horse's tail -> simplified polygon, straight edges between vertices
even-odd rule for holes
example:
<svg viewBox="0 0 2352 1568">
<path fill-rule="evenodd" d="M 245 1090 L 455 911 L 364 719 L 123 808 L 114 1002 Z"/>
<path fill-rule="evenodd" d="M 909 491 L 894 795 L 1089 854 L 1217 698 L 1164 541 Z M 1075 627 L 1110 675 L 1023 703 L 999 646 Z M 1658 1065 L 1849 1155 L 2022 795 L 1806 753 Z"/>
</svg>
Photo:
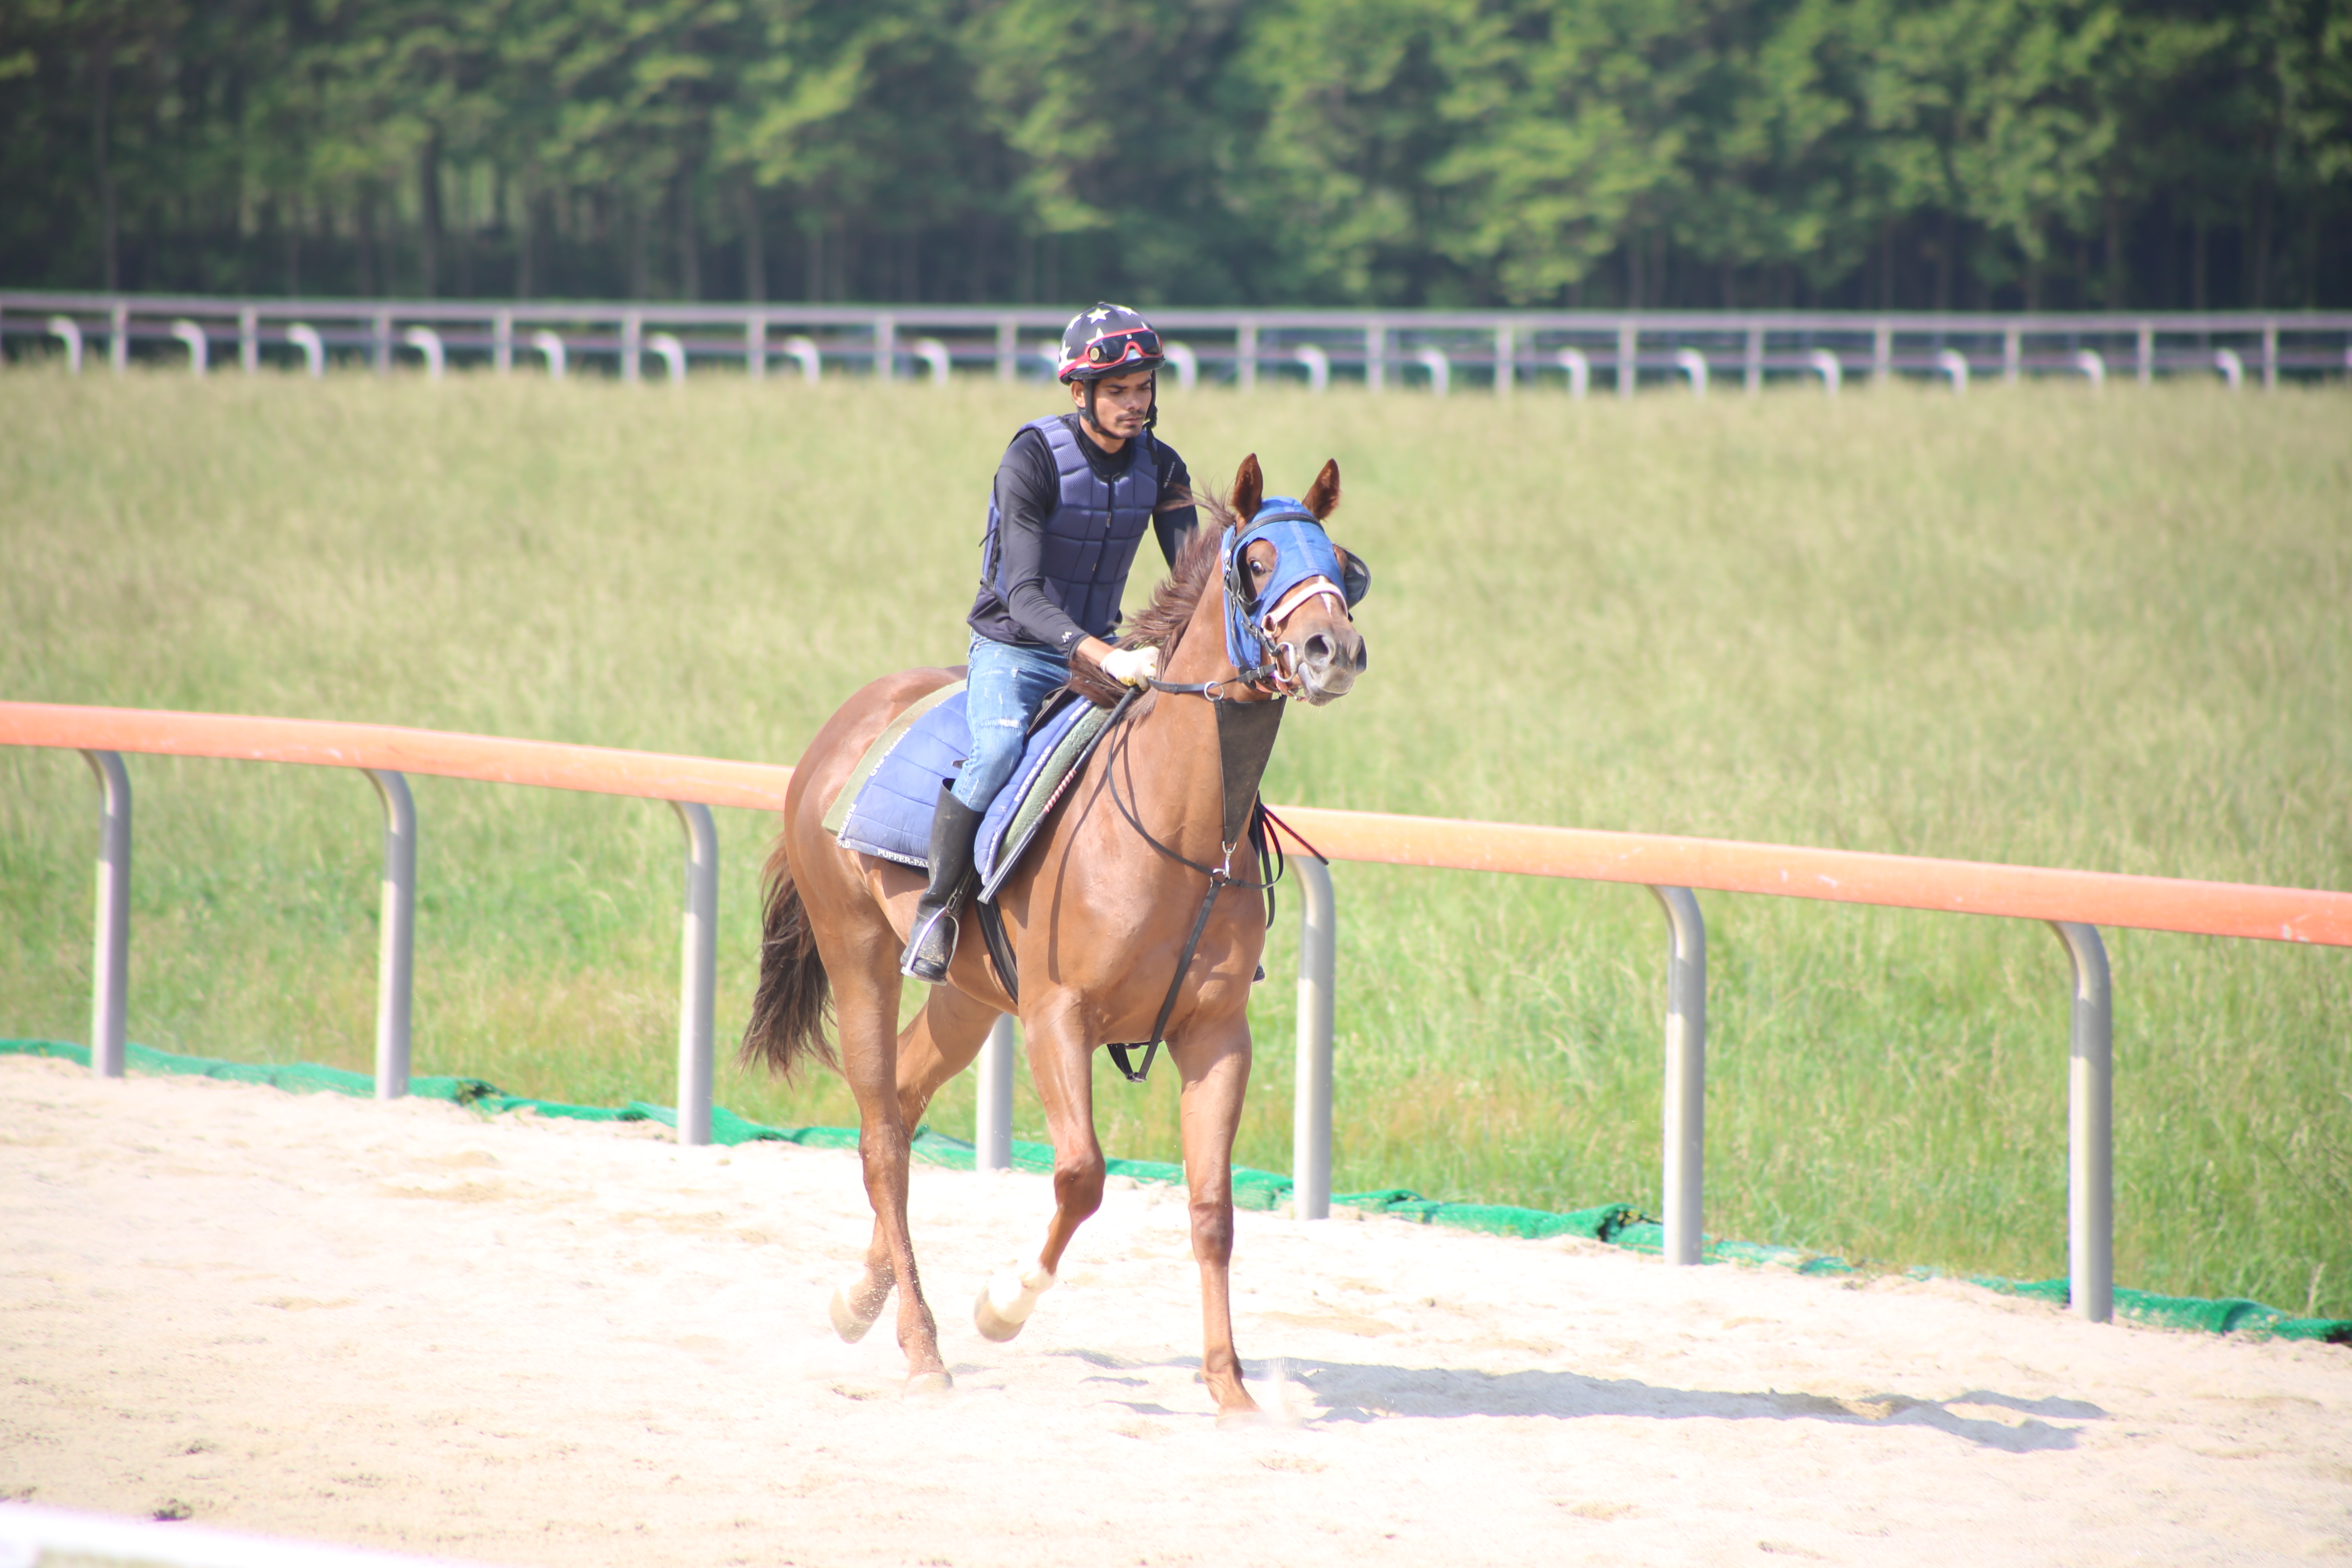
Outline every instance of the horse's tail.
<svg viewBox="0 0 2352 1568">
<path fill-rule="evenodd" d="M 824 1032 L 833 1010 L 828 980 L 801 894 L 793 881 L 781 836 L 764 868 L 765 902 L 760 978 L 738 1057 L 742 1063 L 764 1062 L 773 1073 L 789 1079 L 812 1054 L 825 1066 L 838 1068 L 837 1057 Z"/>
</svg>

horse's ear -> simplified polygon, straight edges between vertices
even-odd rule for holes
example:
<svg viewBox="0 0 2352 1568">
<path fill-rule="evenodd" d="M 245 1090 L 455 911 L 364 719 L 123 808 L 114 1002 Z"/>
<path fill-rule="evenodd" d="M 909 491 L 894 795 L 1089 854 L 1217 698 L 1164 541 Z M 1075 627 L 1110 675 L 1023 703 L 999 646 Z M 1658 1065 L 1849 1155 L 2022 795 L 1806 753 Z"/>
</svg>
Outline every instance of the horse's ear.
<svg viewBox="0 0 2352 1568">
<path fill-rule="evenodd" d="M 1336 509 L 1341 498 L 1340 476 L 1335 460 L 1328 460 L 1303 500 L 1306 510 L 1319 521 L 1326 520 Z"/>
<path fill-rule="evenodd" d="M 1264 486 L 1262 471 L 1255 453 L 1244 458 L 1238 468 L 1231 496 L 1230 505 L 1240 524 L 1244 528 L 1255 518 L 1263 499 Z"/>
</svg>

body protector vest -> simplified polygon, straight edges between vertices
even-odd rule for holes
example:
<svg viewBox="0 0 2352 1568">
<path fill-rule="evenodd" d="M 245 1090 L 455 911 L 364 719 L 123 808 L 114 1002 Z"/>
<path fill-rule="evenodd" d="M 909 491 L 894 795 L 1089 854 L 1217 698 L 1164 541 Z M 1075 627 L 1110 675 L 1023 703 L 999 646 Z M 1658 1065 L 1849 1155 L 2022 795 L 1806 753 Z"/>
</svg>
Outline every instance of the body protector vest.
<svg viewBox="0 0 2352 1568">
<path fill-rule="evenodd" d="M 1060 416 L 1031 420 L 1024 427 L 1041 432 L 1047 443 L 1057 474 L 1058 499 L 1044 525 L 1040 572 L 1047 596 L 1089 636 L 1109 640 L 1118 621 L 1124 583 L 1158 500 L 1158 452 L 1148 429 L 1132 438 L 1133 449 L 1126 473 L 1108 484 L 1097 477 L 1080 440 Z M 1012 587 L 1004 575 L 998 510 L 992 493 L 983 552 L 984 583 L 1002 604 Z"/>
</svg>

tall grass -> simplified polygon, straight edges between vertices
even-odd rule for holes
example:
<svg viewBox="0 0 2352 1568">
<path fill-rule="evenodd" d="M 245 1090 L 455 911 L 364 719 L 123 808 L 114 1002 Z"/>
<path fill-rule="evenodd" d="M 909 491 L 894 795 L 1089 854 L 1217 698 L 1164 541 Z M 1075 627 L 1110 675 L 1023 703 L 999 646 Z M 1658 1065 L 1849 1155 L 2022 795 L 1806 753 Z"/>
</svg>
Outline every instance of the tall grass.
<svg viewBox="0 0 2352 1568">
<path fill-rule="evenodd" d="M 2233 398 L 2203 384 L 2087 393 L 2081 386 L 1602 401 L 1204 393 L 1171 399 L 1164 431 L 1210 479 L 1255 449 L 1280 489 L 1336 455 L 1348 486 L 1336 532 L 1374 563 L 1370 676 L 1343 704 L 1291 717 L 1267 784 L 1270 799 L 2311 886 L 2352 887 L 2352 407 L 2339 390 Z M 788 763 L 847 692 L 884 668 L 959 659 L 987 478 L 1012 425 L 1052 404 L 1035 389 L 698 382 L 679 394 L 579 380 L 82 377 L 23 368 L 0 375 L 0 694 L 28 699 L 353 719 Z M 1878 1259 L 2040 1277 L 2063 1270 L 2066 964 L 2055 940 L 2033 924 L 1711 895 L 1709 1229 Z M 1337 1183 L 1557 1207 L 1655 1193 L 1664 925 L 1641 889 L 1342 865 Z M 2118 1275 L 2137 1286 L 2352 1313 L 2352 954 L 2116 931 Z M 597 1103 L 671 1093 L 679 834 L 659 805 L 419 778 L 418 1070 L 474 1073 L 519 1092 Z M 378 809 L 364 781 L 341 772 L 138 757 L 131 1037 L 166 1049 L 364 1067 L 370 1056 Z M 71 754 L 0 751 L 0 1033 L 80 1037 L 86 1027 L 93 790 Z M 1255 1017 L 1263 1049 L 1240 1159 L 1286 1168 L 1294 903 L 1276 930 Z M 739 1030 L 752 982 L 757 868 L 772 824 L 722 810 L 720 1037 Z M 1100 1122 L 1114 1152 L 1174 1157 L 1173 1093 L 1100 1074 Z M 836 1079 L 785 1089 L 728 1070 L 721 1102 L 773 1122 L 852 1120 Z M 968 1127 L 971 1089 L 957 1084 L 934 1119 Z"/>
</svg>

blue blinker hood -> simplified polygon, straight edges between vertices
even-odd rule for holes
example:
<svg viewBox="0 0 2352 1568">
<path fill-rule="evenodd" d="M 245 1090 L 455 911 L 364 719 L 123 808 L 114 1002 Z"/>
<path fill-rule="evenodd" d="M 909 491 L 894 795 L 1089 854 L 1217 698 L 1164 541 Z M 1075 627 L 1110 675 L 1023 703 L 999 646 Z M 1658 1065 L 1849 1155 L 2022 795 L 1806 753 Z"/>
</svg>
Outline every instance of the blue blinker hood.
<svg viewBox="0 0 2352 1568">
<path fill-rule="evenodd" d="M 1337 551 L 1322 525 L 1296 498 L 1268 497 L 1247 524 L 1232 531 L 1223 545 L 1227 657 L 1245 680 L 1259 678 L 1273 659 L 1261 622 L 1261 609 L 1277 605 L 1297 586 L 1319 575 L 1339 592 L 1347 587 Z M 1261 595 L 1250 594 L 1242 558 L 1247 545 L 1262 539 L 1275 543 L 1277 562 Z"/>
</svg>

